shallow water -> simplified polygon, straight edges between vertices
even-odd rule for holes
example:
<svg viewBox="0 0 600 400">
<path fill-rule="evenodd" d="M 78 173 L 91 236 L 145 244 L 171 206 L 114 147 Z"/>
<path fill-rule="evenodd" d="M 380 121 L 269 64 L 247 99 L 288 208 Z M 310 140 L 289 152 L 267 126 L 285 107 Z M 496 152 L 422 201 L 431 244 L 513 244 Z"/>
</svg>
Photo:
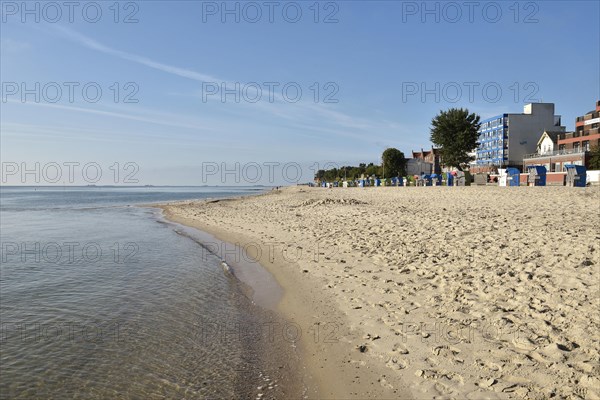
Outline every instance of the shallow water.
<svg viewBox="0 0 600 400">
<path fill-rule="evenodd" d="M 119 397 L 138 398 L 178 397 L 193 398 L 255 397 L 259 386 L 275 395 L 298 393 L 293 378 L 296 360 L 288 354 L 294 344 L 264 336 L 266 326 L 280 320 L 277 315 L 254 305 L 237 279 L 223 271 L 219 257 L 189 238 L 177 233 L 173 225 L 161 223 L 157 210 L 130 206 L 134 204 L 194 198 L 221 197 L 252 193 L 254 189 L 174 188 L 91 188 L 61 189 L 1 188 L 1 221 L 2 263 L 0 271 L 0 311 L 2 328 L 0 398 Z"/>
</svg>

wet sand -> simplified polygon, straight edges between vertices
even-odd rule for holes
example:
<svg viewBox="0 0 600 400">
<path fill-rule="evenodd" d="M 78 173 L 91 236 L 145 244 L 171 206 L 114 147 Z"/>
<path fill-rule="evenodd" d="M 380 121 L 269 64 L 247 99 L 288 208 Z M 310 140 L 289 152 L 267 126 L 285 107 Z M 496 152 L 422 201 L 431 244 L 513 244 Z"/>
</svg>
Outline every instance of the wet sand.
<svg viewBox="0 0 600 400">
<path fill-rule="evenodd" d="M 283 398 L 303 398 L 314 397 L 314 385 L 303 371 L 302 348 L 295 335 L 282 335 L 290 324 L 276 309 L 283 295 L 283 289 L 269 272 L 247 255 L 234 251 L 236 246 L 218 239 L 209 233 L 171 221 L 164 220 L 161 216 L 158 222 L 170 224 L 176 233 L 197 243 L 201 248 L 199 261 L 204 264 L 216 256 L 221 260 L 222 274 L 233 282 L 237 292 L 242 292 L 244 300 L 238 297 L 237 306 L 240 313 L 245 316 L 245 321 L 234 320 L 227 314 L 216 317 L 201 317 L 199 323 L 199 332 L 195 335 L 201 337 L 204 345 L 217 345 L 229 346 L 232 342 L 243 344 L 242 359 L 239 369 L 231 370 L 238 397 L 261 400 Z"/>
<path fill-rule="evenodd" d="M 315 380 L 317 398 L 597 398 L 600 394 L 600 317 L 600 213 L 600 188 L 572 188 L 560 187 L 514 188 L 484 187 L 366 188 L 330 189 L 293 187 L 259 196 L 215 202 L 183 202 L 162 207 L 168 219 L 204 230 L 229 243 L 237 243 L 244 253 L 270 271 L 285 292 L 276 309 L 300 328 L 306 373 Z"/>
</svg>

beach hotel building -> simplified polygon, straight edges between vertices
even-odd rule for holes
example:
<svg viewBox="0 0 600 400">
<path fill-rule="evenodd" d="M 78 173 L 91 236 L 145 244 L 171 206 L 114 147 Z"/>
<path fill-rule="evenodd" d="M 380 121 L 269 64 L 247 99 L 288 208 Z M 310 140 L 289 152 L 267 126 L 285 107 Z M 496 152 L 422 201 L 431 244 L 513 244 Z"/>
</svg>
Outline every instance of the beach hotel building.
<svg viewBox="0 0 600 400">
<path fill-rule="evenodd" d="M 498 168 L 515 167 L 521 169 L 524 156 L 536 151 L 537 144 L 541 134 L 545 131 L 552 131 L 565 132 L 565 127 L 561 126 L 561 117 L 554 114 L 554 103 L 531 103 L 524 106 L 524 112 L 504 114 L 483 120 L 479 132 L 479 145 L 475 151 L 476 159 L 471 168 L 471 172 L 493 172 Z"/>
<path fill-rule="evenodd" d="M 591 147 L 600 146 L 600 134 L 599 130 L 600 118 L 600 101 L 597 100 L 595 110 L 590 111 L 583 116 L 577 117 L 575 122 L 576 130 L 573 132 L 545 132 L 539 139 L 536 153 L 524 155 L 523 166 L 536 165 L 545 166 L 548 172 L 563 172 L 565 164 L 583 165 L 589 168 L 589 158 Z"/>
</svg>

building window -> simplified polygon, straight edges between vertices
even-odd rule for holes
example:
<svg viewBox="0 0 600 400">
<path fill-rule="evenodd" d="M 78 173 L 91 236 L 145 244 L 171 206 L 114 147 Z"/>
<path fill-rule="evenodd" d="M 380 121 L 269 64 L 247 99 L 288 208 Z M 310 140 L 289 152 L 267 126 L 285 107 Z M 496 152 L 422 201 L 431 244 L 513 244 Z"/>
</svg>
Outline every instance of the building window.
<svg viewBox="0 0 600 400">
<path fill-rule="evenodd" d="M 573 150 L 576 152 L 578 152 L 580 147 L 580 142 L 574 142 L 573 145 Z"/>
<path fill-rule="evenodd" d="M 564 144 L 560 144 L 558 149 L 559 151 L 563 151 L 565 150 L 565 146 Z"/>
<path fill-rule="evenodd" d="M 583 141 L 582 144 L 582 150 L 585 151 L 590 151 L 590 145 L 589 141 Z"/>
</svg>

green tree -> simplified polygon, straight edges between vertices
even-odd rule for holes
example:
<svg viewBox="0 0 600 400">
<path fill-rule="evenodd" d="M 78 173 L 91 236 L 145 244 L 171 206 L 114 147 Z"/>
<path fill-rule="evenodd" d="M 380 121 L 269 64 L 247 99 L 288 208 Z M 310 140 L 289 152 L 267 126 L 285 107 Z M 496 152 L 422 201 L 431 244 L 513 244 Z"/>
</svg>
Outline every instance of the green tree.
<svg viewBox="0 0 600 400">
<path fill-rule="evenodd" d="M 351 177 L 350 173 L 353 167 L 349 166 L 342 166 L 344 167 L 340 168 L 339 174 L 341 179 L 351 179 Z"/>
<path fill-rule="evenodd" d="M 322 181 L 324 180 L 325 172 L 325 170 L 318 170 L 316 174 L 315 175 L 315 180 Z"/>
<path fill-rule="evenodd" d="M 473 151 L 477 146 L 478 132 L 480 125 L 480 117 L 474 113 L 469 114 L 468 109 L 459 109 L 453 108 L 446 111 L 441 111 L 436 117 L 432 119 L 432 125 L 430 133 L 430 141 L 441 148 L 441 156 L 444 164 L 448 166 L 455 167 L 460 170 L 473 159 L 468 153 Z"/>
<path fill-rule="evenodd" d="M 348 179 L 353 180 L 359 178 L 362 172 L 360 169 L 361 168 L 353 167 L 348 173 Z"/>
<path fill-rule="evenodd" d="M 592 148 L 590 152 L 590 156 L 589 163 L 590 169 L 595 170 L 596 170 L 600 169 L 600 145 L 597 145 Z"/>
<path fill-rule="evenodd" d="M 391 177 L 404 176 L 406 169 L 406 161 L 404 153 L 395 148 L 388 148 L 383 152 L 382 157 L 382 171 L 385 176 L 383 177 Z"/>
<path fill-rule="evenodd" d="M 379 169 L 378 166 L 377 166 L 372 163 L 368 163 L 370 164 L 366 167 L 365 174 L 365 175 L 370 176 L 368 177 L 375 175 L 376 177 L 379 173 Z"/>
<path fill-rule="evenodd" d="M 324 176 L 324 180 L 328 182 L 332 182 L 338 180 L 339 176 L 339 174 L 337 168 L 333 168 L 329 170 L 326 170 Z"/>
</svg>

